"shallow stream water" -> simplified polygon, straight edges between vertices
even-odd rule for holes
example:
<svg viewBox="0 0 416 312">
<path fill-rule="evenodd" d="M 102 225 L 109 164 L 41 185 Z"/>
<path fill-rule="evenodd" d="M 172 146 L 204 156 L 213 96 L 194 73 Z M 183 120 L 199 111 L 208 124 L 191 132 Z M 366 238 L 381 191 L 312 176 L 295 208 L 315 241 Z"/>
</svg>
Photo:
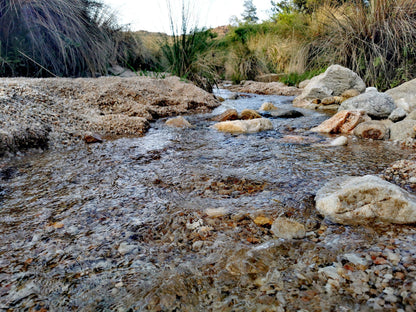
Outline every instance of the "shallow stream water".
<svg viewBox="0 0 416 312">
<path fill-rule="evenodd" d="M 342 175 L 378 174 L 394 161 L 405 157 L 410 153 L 389 142 L 354 141 L 351 137 L 348 146 L 330 147 L 328 143 L 333 138 L 306 131 L 329 117 L 314 111 L 303 110 L 305 117 L 294 119 L 273 119 L 274 130 L 260 133 L 233 135 L 212 130 L 210 118 L 231 107 L 240 111 L 245 108 L 259 109 L 263 102 L 270 101 L 280 108 L 291 108 L 291 97 L 265 96 L 242 94 L 238 100 L 226 100 L 213 114 L 186 116 L 195 127 L 183 130 L 166 127 L 163 120 L 156 122 L 145 137 L 109 140 L 101 144 L 76 146 L 65 150 L 52 150 L 41 153 L 0 160 L 0 310 L 48 311 L 257 311 L 330 310 L 339 305 L 354 309 L 366 303 L 352 297 L 326 294 L 315 278 L 319 267 L 332 263 L 342 253 L 366 249 L 378 243 L 380 233 L 368 228 L 343 227 L 326 222 L 314 210 L 314 194 L 329 179 Z M 274 238 L 269 225 L 259 226 L 253 221 L 259 215 L 272 220 L 279 216 L 290 217 L 304 224 L 309 233 L 305 239 L 289 241 Z M 229 92 L 219 89 L 220 95 L 227 98 Z"/>
</svg>

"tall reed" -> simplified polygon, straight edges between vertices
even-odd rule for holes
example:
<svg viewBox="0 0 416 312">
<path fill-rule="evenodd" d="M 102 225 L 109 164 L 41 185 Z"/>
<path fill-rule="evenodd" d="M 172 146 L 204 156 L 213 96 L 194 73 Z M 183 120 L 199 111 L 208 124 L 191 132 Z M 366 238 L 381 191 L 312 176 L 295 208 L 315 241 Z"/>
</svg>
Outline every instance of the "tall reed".
<svg viewBox="0 0 416 312">
<path fill-rule="evenodd" d="M 169 7 L 170 13 L 170 20 L 172 35 L 166 39 L 161 48 L 163 56 L 162 66 L 175 75 L 192 81 L 198 86 L 208 91 L 212 91 L 213 86 L 217 83 L 217 73 L 216 68 L 217 62 L 215 57 L 214 34 L 208 30 L 200 29 L 196 26 L 192 24 L 189 8 L 183 0 L 182 5 L 180 28 L 176 27 L 176 23 L 171 9 Z"/>
</svg>

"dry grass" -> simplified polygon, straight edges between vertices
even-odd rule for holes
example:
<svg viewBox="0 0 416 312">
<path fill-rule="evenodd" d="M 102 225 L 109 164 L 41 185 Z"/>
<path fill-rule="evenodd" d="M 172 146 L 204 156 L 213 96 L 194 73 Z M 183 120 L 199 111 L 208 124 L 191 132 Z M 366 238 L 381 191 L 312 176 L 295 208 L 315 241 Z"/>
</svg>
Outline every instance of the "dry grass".
<svg viewBox="0 0 416 312">
<path fill-rule="evenodd" d="M 329 6 L 325 6 L 318 10 L 320 27 L 319 34 L 311 45 L 311 51 L 310 60 L 316 64 L 322 64 L 339 63 L 357 72 L 370 85 L 374 85 L 383 90 L 394 86 L 415 77 L 416 73 L 415 59 L 416 51 L 414 44 L 416 40 L 416 0 L 373 0 L 367 5 L 360 2 L 345 5 L 337 9 Z"/>
<path fill-rule="evenodd" d="M 108 13 L 101 2 L 88 0 L 59 0 L 37 1 L 15 0 L 0 0 L 0 63 L 3 65 L 0 70 L 0 74 L 4 76 L 43 76 L 47 75 L 64 76 L 78 76 L 82 75 L 91 76 L 105 72 L 109 63 L 116 60 L 118 55 L 125 59 L 126 55 L 120 54 L 120 48 L 117 44 L 124 38 L 119 37 L 123 30 L 116 25 L 114 16 Z M 129 48 L 132 42 L 127 42 Z"/>
</svg>

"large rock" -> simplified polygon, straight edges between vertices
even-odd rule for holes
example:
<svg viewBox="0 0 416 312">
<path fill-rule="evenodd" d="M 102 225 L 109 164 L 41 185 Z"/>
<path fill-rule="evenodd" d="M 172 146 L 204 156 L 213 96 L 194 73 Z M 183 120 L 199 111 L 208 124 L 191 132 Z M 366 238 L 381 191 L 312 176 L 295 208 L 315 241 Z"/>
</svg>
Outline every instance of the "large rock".
<svg viewBox="0 0 416 312">
<path fill-rule="evenodd" d="M 269 130 L 273 129 L 272 123 L 269 119 L 263 118 L 256 118 L 258 119 L 246 120 L 242 120 L 228 121 L 217 123 L 213 127 L 219 131 L 233 133 L 252 133 Z"/>
<path fill-rule="evenodd" d="M 409 112 L 415 109 L 416 107 L 416 79 L 407 82 L 395 88 L 391 89 L 385 92 L 388 94 L 393 98 L 397 106 L 402 108 Z"/>
<path fill-rule="evenodd" d="M 353 131 L 354 135 L 360 138 L 367 139 L 381 140 L 390 138 L 389 137 L 389 130 L 383 122 L 374 120 L 375 121 L 370 121 L 364 122 L 358 125 L 357 126 Z"/>
<path fill-rule="evenodd" d="M 371 117 L 377 119 L 384 119 L 388 117 L 392 113 L 396 106 L 391 96 L 387 94 L 378 92 L 371 92 L 367 93 L 361 94 L 360 95 L 349 99 L 343 102 L 339 107 L 339 111 L 346 110 L 363 110 Z"/>
<path fill-rule="evenodd" d="M 412 139 L 416 137 L 416 133 L 415 129 L 416 125 L 416 120 L 408 119 L 406 119 L 399 122 L 391 124 L 390 127 L 390 139 L 393 140 L 402 141 L 406 140 L 410 138 Z"/>
<path fill-rule="evenodd" d="M 397 186 L 386 181 L 376 176 L 369 175 L 361 177 L 341 177 L 330 181 L 323 186 L 316 194 L 316 208 L 320 213 L 333 222 L 344 224 L 364 224 L 370 221 L 379 221 L 389 223 L 403 224 L 416 222 L 416 196 L 411 194 Z"/>
<path fill-rule="evenodd" d="M 318 126 L 309 130 L 312 132 L 330 133 L 335 134 L 342 133 L 347 134 L 353 131 L 356 126 L 361 123 L 369 119 L 367 115 L 362 111 L 341 111 L 335 115 Z"/>
<path fill-rule="evenodd" d="M 311 80 L 305 87 L 301 95 L 294 100 L 294 106 L 304 106 L 311 101 L 315 99 L 322 99 L 334 96 L 339 96 L 346 90 L 354 89 L 361 93 L 365 91 L 366 87 L 362 79 L 355 73 L 349 69 L 338 65 L 331 65 L 326 71 L 326 72 L 311 79 Z"/>
</svg>

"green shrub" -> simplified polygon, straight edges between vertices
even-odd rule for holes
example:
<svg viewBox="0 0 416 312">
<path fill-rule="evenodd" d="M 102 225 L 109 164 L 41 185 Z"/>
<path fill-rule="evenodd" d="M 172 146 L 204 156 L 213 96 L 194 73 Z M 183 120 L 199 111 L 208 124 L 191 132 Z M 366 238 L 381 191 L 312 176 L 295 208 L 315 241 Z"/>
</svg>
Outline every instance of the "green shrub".
<svg viewBox="0 0 416 312">
<path fill-rule="evenodd" d="M 166 38 L 161 48 L 162 56 L 161 64 L 163 68 L 175 75 L 187 80 L 194 82 L 198 86 L 210 92 L 217 83 L 218 78 L 217 71 L 217 62 L 215 56 L 215 43 L 214 38 L 217 36 L 209 30 L 201 29 L 191 25 L 189 6 L 182 0 L 181 21 L 179 31 L 175 26 L 175 22 L 169 1 L 168 8 L 170 11 L 170 20 L 172 35 Z"/>
</svg>

